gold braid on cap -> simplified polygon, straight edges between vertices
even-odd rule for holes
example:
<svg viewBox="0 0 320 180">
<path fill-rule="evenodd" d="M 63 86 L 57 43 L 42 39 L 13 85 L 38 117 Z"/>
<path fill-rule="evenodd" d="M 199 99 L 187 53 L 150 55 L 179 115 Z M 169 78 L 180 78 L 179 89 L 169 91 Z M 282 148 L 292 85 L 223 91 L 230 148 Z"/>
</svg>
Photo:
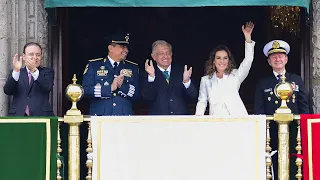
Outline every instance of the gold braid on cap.
<svg viewBox="0 0 320 180">
<path fill-rule="evenodd" d="M 274 41 L 272 45 L 273 50 L 274 49 L 276 49 L 280 48 L 280 46 L 279 42 L 275 41 Z"/>
<path fill-rule="evenodd" d="M 128 33 L 126 37 L 125 35 L 125 38 L 126 42 L 129 42 L 129 35 Z"/>
<path fill-rule="evenodd" d="M 280 46 L 279 42 L 275 41 L 274 41 L 272 45 L 272 48 L 268 51 L 268 55 L 272 54 L 273 53 L 279 52 L 284 53 L 286 53 L 286 50 L 282 48 L 280 48 Z"/>
</svg>

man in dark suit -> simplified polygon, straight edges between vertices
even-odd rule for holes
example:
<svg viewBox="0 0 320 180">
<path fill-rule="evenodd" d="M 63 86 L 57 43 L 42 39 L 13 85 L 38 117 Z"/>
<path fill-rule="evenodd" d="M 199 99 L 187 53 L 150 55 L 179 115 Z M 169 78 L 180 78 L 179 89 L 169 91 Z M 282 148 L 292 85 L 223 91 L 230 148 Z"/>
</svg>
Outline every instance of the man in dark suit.
<svg viewBox="0 0 320 180">
<path fill-rule="evenodd" d="M 15 55 L 13 59 L 13 70 L 11 70 L 4 87 L 5 94 L 14 96 L 8 113 L 9 116 L 54 116 L 52 107 L 49 102 L 49 95 L 52 90 L 53 86 L 54 74 L 54 70 L 50 68 L 40 66 L 41 62 L 42 54 L 42 49 L 39 44 L 34 42 L 30 42 L 25 45 L 23 49 L 23 54 L 18 61 L 18 54 Z M 22 58 L 25 63 L 25 67 L 22 69 Z"/>
<path fill-rule="evenodd" d="M 90 60 L 85 69 L 82 83 L 85 98 L 90 99 L 90 110 L 89 114 L 98 116 L 107 115 L 133 115 L 132 104 L 132 100 L 139 98 L 139 76 L 137 64 L 127 60 L 125 60 L 129 51 L 128 49 L 129 43 L 129 34 L 118 33 L 111 36 L 108 45 L 108 57 Z"/>
<path fill-rule="evenodd" d="M 274 40 L 265 45 L 263 50 L 264 54 L 268 57 L 268 64 L 273 68 L 273 73 L 269 76 L 264 78 L 259 81 L 256 87 L 254 109 L 254 114 L 260 114 L 273 115 L 278 108 L 279 108 L 281 104 L 281 100 L 276 97 L 274 89 L 277 84 L 281 81 L 280 77 L 285 74 L 285 81 L 290 83 L 293 89 L 293 93 L 291 97 L 287 100 L 287 105 L 291 110 L 293 114 L 309 114 L 309 107 L 306 92 L 302 78 L 300 76 L 286 72 L 285 66 L 288 62 L 288 58 L 287 54 L 290 52 L 290 48 L 289 44 L 284 41 L 280 40 Z M 278 150 L 278 127 L 276 122 L 272 121 L 270 125 L 271 146 L 272 150 Z M 290 152 L 295 152 L 297 129 L 296 123 L 290 123 Z M 273 166 L 275 174 L 273 178 L 278 179 L 278 166 L 278 159 L 276 155 L 272 157 Z M 290 180 L 296 172 L 295 167 L 294 159 L 291 159 L 291 176 Z"/>
<path fill-rule="evenodd" d="M 152 52 L 151 57 L 156 61 L 157 65 L 156 67 L 153 66 L 153 62 L 150 60 L 145 61 L 145 70 L 146 72 L 143 81 L 143 87 L 142 93 L 143 99 L 147 102 L 149 110 L 149 114 L 154 115 L 181 115 L 190 114 L 188 111 L 188 100 L 197 100 L 197 91 L 191 81 L 192 68 L 190 67 L 188 71 L 186 64 L 184 68 L 181 66 L 172 65 L 172 48 L 170 44 L 162 40 L 158 40 L 153 43 L 152 48 Z"/>
</svg>

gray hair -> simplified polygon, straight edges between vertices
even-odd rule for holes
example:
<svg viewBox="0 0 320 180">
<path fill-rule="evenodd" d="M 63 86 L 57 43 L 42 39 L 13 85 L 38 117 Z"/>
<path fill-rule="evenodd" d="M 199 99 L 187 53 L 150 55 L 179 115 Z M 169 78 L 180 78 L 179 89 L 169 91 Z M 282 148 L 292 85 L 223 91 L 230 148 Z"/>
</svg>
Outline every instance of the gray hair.
<svg viewBox="0 0 320 180">
<path fill-rule="evenodd" d="M 156 40 L 158 41 L 153 42 L 152 47 L 152 53 L 154 53 L 156 47 L 161 46 L 168 46 L 169 49 L 172 53 L 172 48 L 171 44 L 170 44 L 167 42 L 163 40 Z"/>
</svg>

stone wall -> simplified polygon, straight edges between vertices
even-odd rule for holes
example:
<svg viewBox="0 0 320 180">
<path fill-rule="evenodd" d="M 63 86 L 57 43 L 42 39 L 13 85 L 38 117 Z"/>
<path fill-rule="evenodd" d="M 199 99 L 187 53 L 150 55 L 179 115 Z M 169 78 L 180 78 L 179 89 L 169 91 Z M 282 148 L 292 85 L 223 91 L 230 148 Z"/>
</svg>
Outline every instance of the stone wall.
<svg viewBox="0 0 320 180">
<path fill-rule="evenodd" d="M 313 107 L 314 113 L 320 113 L 320 0 L 312 0 L 312 8 L 310 13 L 311 13 L 312 20 L 311 35 L 311 44 L 310 48 L 311 55 L 312 71 L 311 84 L 313 92 L 309 94 L 312 95 Z"/>
<path fill-rule="evenodd" d="M 42 65 L 47 66 L 51 66 L 51 61 L 47 59 L 49 58 L 48 47 L 48 26 L 47 13 L 44 8 L 44 0 L 0 0 L 0 50 L 1 48 L 0 55 L 0 101 L 0 116 L 4 116 L 7 115 L 9 100 L 8 96 L 4 94 L 3 89 L 7 76 L 9 72 L 12 67 L 12 58 L 17 52 L 20 56 L 22 53 L 24 44 L 28 42 L 33 41 L 40 43 L 43 48 L 43 59 Z"/>
</svg>

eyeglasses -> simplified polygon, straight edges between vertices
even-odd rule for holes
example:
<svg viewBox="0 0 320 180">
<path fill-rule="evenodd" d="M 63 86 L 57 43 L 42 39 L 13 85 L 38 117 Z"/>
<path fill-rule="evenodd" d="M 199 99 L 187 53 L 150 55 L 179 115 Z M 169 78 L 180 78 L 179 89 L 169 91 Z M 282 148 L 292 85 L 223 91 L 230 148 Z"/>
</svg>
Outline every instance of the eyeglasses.
<svg viewBox="0 0 320 180">
<path fill-rule="evenodd" d="M 157 55 L 162 57 L 165 56 L 171 56 L 172 54 L 172 53 L 168 51 L 166 52 L 161 52 L 157 53 Z"/>
</svg>

